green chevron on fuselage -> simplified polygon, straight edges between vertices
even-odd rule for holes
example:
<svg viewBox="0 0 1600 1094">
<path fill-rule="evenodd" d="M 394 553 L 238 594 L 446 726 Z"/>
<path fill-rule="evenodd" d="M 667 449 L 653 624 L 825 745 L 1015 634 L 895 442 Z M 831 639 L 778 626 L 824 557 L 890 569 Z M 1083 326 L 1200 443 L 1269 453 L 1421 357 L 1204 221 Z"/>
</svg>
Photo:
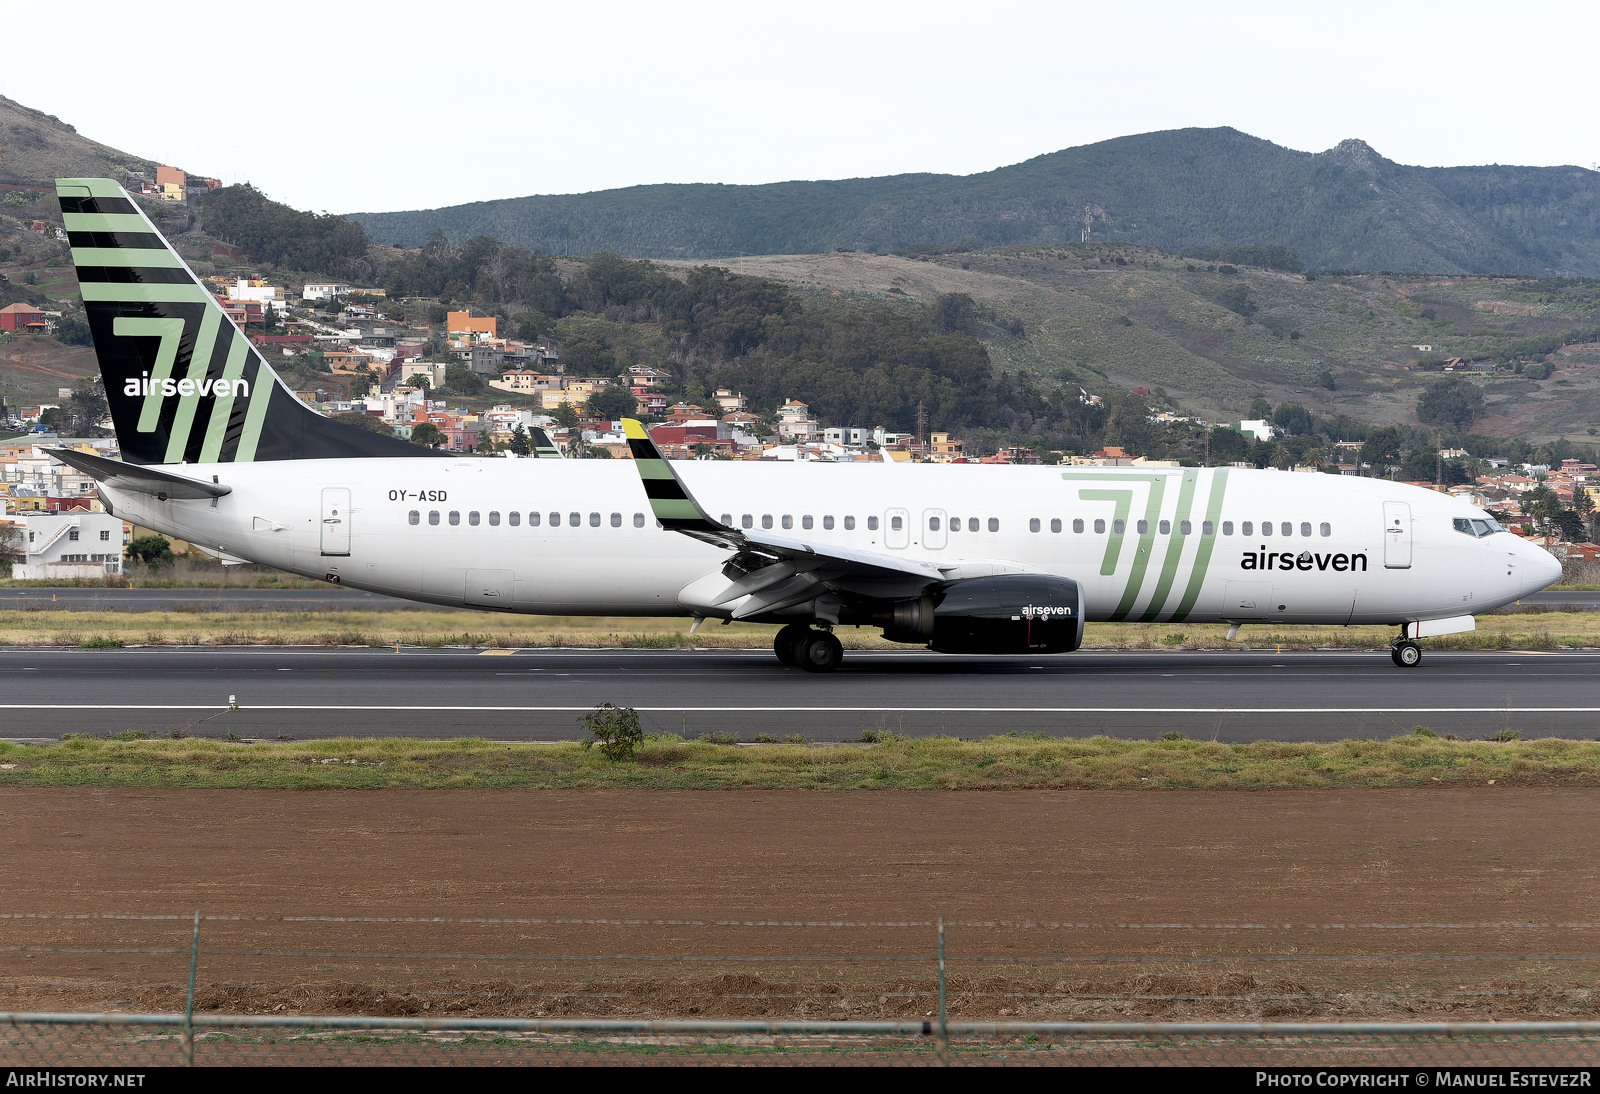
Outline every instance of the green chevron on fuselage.
<svg viewBox="0 0 1600 1094">
<path fill-rule="evenodd" d="M 1137 620 L 1145 623 L 1159 618 L 1179 580 L 1184 550 L 1191 537 L 1178 532 L 1190 520 L 1201 476 L 1210 475 L 1209 489 L 1196 549 L 1189 563 L 1183 592 L 1170 618 L 1175 622 L 1185 619 L 1196 603 L 1210 565 L 1215 541 L 1215 528 L 1226 491 L 1228 469 L 1185 468 L 1166 473 L 1129 473 L 1106 471 L 1063 471 L 1062 480 L 1097 484 L 1096 488 L 1079 488 L 1079 500 L 1114 504 L 1111 528 L 1100 569 L 1101 577 L 1113 577 L 1120 568 L 1127 535 L 1126 526 L 1138 484 L 1147 487 L 1142 531 L 1136 531 L 1135 548 L 1116 608 L 1108 617 L 1108 621 L 1127 621 L 1143 592 L 1158 542 L 1165 544 L 1150 596 Z M 1171 534 L 1158 537 L 1157 533 L 1168 482 L 1176 475 L 1180 478 Z M 1214 534 L 1203 533 L 1208 523 Z"/>
</svg>

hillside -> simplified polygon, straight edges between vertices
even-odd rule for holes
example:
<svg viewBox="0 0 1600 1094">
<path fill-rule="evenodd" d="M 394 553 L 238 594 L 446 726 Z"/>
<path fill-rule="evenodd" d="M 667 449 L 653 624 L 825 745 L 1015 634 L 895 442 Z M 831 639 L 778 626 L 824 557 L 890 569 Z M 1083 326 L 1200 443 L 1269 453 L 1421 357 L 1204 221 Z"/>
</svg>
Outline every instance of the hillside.
<svg viewBox="0 0 1600 1094">
<path fill-rule="evenodd" d="M 59 177 L 120 177 L 123 169 L 153 170 L 153 163 L 80 136 L 72 125 L 0 95 L 0 185 L 48 188 L 53 202 L 53 181 Z"/>
<path fill-rule="evenodd" d="M 1297 152 L 1228 128 L 1175 130 L 1125 137 L 1053 153 L 983 174 L 956 176 L 924 174 L 752 186 L 655 185 L 576 195 L 530 196 L 420 211 L 351 214 L 377 241 L 417 247 L 438 227 L 456 242 L 481 233 L 557 255 L 613 250 L 624 255 L 684 259 L 830 251 L 839 248 L 883 252 L 921 242 L 970 240 L 978 247 L 1077 242 L 1086 205 L 1093 210 L 1093 238 L 1144 244 L 1175 252 L 1221 243 L 1278 243 L 1294 248 L 1312 268 L 1600 275 L 1600 174 L 1580 168 L 1492 167 L 1420 168 L 1394 163 L 1357 139 L 1320 153 Z"/>
<path fill-rule="evenodd" d="M 942 294 L 967 293 L 987 317 L 972 326 L 997 370 L 1099 391 L 1135 387 L 1162 388 L 1186 410 L 1222 419 L 1241 417 L 1256 397 L 1300 403 L 1318 415 L 1415 426 L 1415 400 L 1440 373 L 1406 367 L 1456 357 L 1544 363 L 1554 371 L 1542 382 L 1506 369 L 1471 376 L 1486 396 L 1488 415 L 1473 428 L 1476 433 L 1538 441 L 1565 437 L 1590 443 L 1600 422 L 1600 342 L 1573 343 L 1558 350 L 1541 340 L 1600 323 L 1600 283 L 1519 281 L 1514 279 L 1299 275 L 1241 266 L 1232 274 L 1150 249 L 1106 244 L 1053 249 L 1012 248 L 912 259 L 888 255 L 838 253 L 742 258 L 723 262 L 732 272 L 770 277 L 794 286 L 802 299 L 840 303 L 853 299 L 881 301 L 921 314 Z"/>
</svg>

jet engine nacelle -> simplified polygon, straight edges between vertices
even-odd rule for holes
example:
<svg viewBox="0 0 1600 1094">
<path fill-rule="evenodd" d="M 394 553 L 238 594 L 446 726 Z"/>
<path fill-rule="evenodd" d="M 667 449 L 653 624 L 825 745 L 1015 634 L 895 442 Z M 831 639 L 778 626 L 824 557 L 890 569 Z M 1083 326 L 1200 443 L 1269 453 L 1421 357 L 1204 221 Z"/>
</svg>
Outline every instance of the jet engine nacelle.
<svg viewBox="0 0 1600 1094">
<path fill-rule="evenodd" d="M 1084 599 L 1081 584 L 1070 579 L 1026 574 L 976 578 L 953 583 L 931 603 L 929 598 L 897 605 L 892 625 L 886 626 L 884 638 L 901 641 L 927 641 L 930 648 L 939 652 L 997 654 L 1072 652 L 1081 646 L 1084 626 Z"/>
</svg>

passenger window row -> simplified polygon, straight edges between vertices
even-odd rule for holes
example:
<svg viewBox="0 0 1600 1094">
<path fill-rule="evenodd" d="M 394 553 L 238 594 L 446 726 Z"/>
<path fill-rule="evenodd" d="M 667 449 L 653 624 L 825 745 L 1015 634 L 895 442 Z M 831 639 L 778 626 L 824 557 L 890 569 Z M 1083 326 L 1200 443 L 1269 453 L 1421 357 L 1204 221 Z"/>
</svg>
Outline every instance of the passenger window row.
<svg viewBox="0 0 1600 1094">
<path fill-rule="evenodd" d="M 522 525 L 523 515 L 519 512 L 513 511 L 505 514 L 505 524 L 515 527 Z M 540 527 L 545 516 L 538 512 L 528 512 L 526 518 L 528 527 Z M 579 512 L 570 512 L 567 516 L 567 524 L 572 527 L 580 527 L 584 522 L 584 515 Z M 603 523 L 601 512 L 590 512 L 587 521 L 589 527 L 601 527 Z M 488 511 L 487 524 L 492 527 L 501 525 L 502 515 L 499 511 Z M 549 527 L 560 527 L 563 522 L 563 514 L 553 511 L 548 514 Z M 431 527 L 441 524 L 441 511 L 432 510 L 427 513 L 427 522 Z M 609 515 L 609 526 L 619 528 L 623 526 L 623 513 L 614 512 Z M 637 511 L 632 517 L 632 527 L 643 528 L 646 524 L 646 514 Z M 458 511 L 449 511 L 447 518 L 449 526 L 460 526 L 462 514 Z M 480 512 L 470 510 L 467 514 L 467 525 L 480 526 Z M 422 517 L 419 511 L 413 510 L 408 513 L 408 524 L 419 525 Z"/>
<path fill-rule="evenodd" d="M 739 527 L 745 529 L 753 529 L 757 518 L 752 514 L 747 513 L 740 516 L 736 526 L 734 515 L 724 512 L 720 518 L 723 525 L 727 527 Z M 810 514 L 805 514 L 799 518 L 801 530 L 812 530 L 815 526 L 815 518 Z M 783 514 L 778 519 L 782 529 L 794 529 L 796 519 L 790 514 Z M 771 514 L 764 514 L 759 517 L 761 529 L 773 529 L 775 517 Z M 822 530 L 832 530 L 836 527 L 834 515 L 825 515 L 820 518 Z M 856 519 L 852 514 L 841 517 L 843 530 L 854 530 L 857 525 Z M 866 518 L 867 530 L 877 530 L 879 526 L 879 517 L 870 516 Z"/>
</svg>

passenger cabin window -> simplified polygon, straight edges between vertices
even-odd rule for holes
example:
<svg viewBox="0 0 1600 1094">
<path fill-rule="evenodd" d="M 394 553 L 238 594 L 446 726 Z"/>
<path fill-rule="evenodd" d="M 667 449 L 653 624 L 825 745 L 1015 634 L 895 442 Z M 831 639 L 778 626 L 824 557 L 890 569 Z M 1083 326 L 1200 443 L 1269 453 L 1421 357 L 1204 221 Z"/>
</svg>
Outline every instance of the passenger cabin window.
<svg viewBox="0 0 1600 1094">
<path fill-rule="evenodd" d="M 753 514 L 742 514 L 740 522 L 742 528 L 751 530 L 754 526 L 754 521 Z"/>
<path fill-rule="evenodd" d="M 939 531 L 941 528 L 941 519 L 935 515 L 929 518 L 928 525 L 930 531 Z"/>
<path fill-rule="evenodd" d="M 845 530 L 855 530 L 856 522 L 854 516 L 848 515 L 843 518 L 843 526 Z"/>
<path fill-rule="evenodd" d="M 1072 525 L 1072 529 L 1074 533 L 1081 534 L 1085 531 L 1085 521 L 1081 519 L 1074 519 Z M 1095 531 L 1103 531 L 1103 526 L 1103 522 L 1098 522 L 1102 527 L 1097 527 Z"/>
<path fill-rule="evenodd" d="M 488 522 L 490 526 L 499 526 L 501 521 L 501 514 L 497 511 L 490 511 L 488 515 Z"/>
<path fill-rule="evenodd" d="M 834 527 L 834 517 L 831 515 L 824 515 L 823 520 L 823 530 L 832 530 Z"/>
<path fill-rule="evenodd" d="M 785 529 L 793 529 L 793 516 L 786 514 L 781 517 L 781 527 Z"/>
<path fill-rule="evenodd" d="M 1204 521 L 1202 525 L 1202 534 L 1206 536 L 1210 536 L 1214 535 L 1214 525 L 1212 521 Z"/>
<path fill-rule="evenodd" d="M 899 531 L 903 529 L 903 518 L 897 515 L 890 518 L 890 526 L 892 530 Z"/>
<path fill-rule="evenodd" d="M 600 512 L 591 512 L 589 519 L 589 523 L 591 527 L 601 527 L 602 519 Z"/>
<path fill-rule="evenodd" d="M 814 523 L 813 515 L 807 514 L 802 516 L 801 521 L 802 529 L 807 530 L 813 529 Z"/>
<path fill-rule="evenodd" d="M 641 512 L 636 512 L 633 516 L 633 526 L 637 528 L 641 528 L 645 527 L 646 521 L 645 514 Z"/>
<path fill-rule="evenodd" d="M 867 518 L 867 524 L 868 530 L 877 530 L 879 526 L 879 519 L 876 515 L 872 515 Z"/>
<path fill-rule="evenodd" d="M 1232 521 L 1223 521 L 1221 527 L 1223 536 L 1232 536 L 1234 533 L 1234 526 Z M 1244 534 L 1249 535 L 1248 528 Z"/>
<path fill-rule="evenodd" d="M 1060 533 L 1062 530 L 1062 521 L 1059 519 L 1053 518 L 1050 523 L 1050 529 L 1052 533 Z M 1081 530 L 1081 522 L 1079 522 L 1080 526 L 1078 530 Z"/>
<path fill-rule="evenodd" d="M 521 514 L 518 510 L 507 513 L 507 519 L 509 526 L 516 527 L 521 525 Z"/>
<path fill-rule="evenodd" d="M 1270 521 L 1261 523 L 1261 535 L 1264 537 L 1270 537 L 1273 533 L 1273 527 Z M 1246 533 L 1247 535 L 1249 526 L 1247 521 L 1246 526 Z"/>
<path fill-rule="evenodd" d="M 1167 520 L 1160 520 L 1158 526 L 1159 535 L 1169 535 L 1171 531 L 1171 523 Z"/>
<path fill-rule="evenodd" d="M 568 516 L 568 524 L 573 527 L 578 527 L 582 525 L 581 513 L 575 512 L 571 512 Z"/>
<path fill-rule="evenodd" d="M 560 527 L 562 522 L 560 512 L 551 512 L 549 515 L 549 525 L 552 527 Z"/>
<path fill-rule="evenodd" d="M 1331 524 L 1327 522 L 1322 522 L 1319 528 L 1320 536 L 1324 538 L 1331 537 Z"/>
<path fill-rule="evenodd" d="M 761 525 L 763 529 L 771 529 L 773 526 L 773 519 L 771 514 L 764 514 L 761 519 Z"/>
<path fill-rule="evenodd" d="M 458 526 L 460 523 L 460 515 L 459 511 L 450 511 L 448 518 L 448 523 L 452 526 Z"/>
<path fill-rule="evenodd" d="M 988 529 L 991 533 L 1000 531 L 1000 523 L 998 519 L 992 517 L 988 519 Z"/>
<path fill-rule="evenodd" d="M 420 521 L 420 515 L 419 511 L 413 510 L 408 513 L 408 523 L 411 525 L 418 525 Z"/>
<path fill-rule="evenodd" d="M 1293 535 L 1293 526 L 1291 522 L 1282 522 L 1280 526 L 1280 531 L 1283 536 L 1287 537 Z"/>
<path fill-rule="evenodd" d="M 967 529 L 971 532 L 975 532 L 979 531 L 980 525 L 979 518 L 968 518 Z"/>
<path fill-rule="evenodd" d="M 468 515 L 468 524 L 471 526 L 478 526 L 480 522 L 480 515 L 478 511 L 470 511 Z"/>
<path fill-rule="evenodd" d="M 435 526 L 440 523 L 440 515 L 439 511 L 430 511 L 428 517 L 428 524 Z"/>
<path fill-rule="evenodd" d="M 1303 537 L 1310 537 L 1312 534 L 1312 526 L 1310 522 L 1302 522 L 1300 526 L 1300 535 Z"/>
<path fill-rule="evenodd" d="M 731 514 L 721 514 L 721 523 L 725 526 L 732 527 L 733 523 L 733 519 Z"/>
<path fill-rule="evenodd" d="M 950 517 L 948 523 L 949 530 L 952 532 L 957 532 L 961 531 L 962 525 L 962 519 L 958 517 Z"/>
<path fill-rule="evenodd" d="M 619 512 L 613 512 L 610 516 L 610 523 L 613 528 L 620 528 L 622 525 L 622 514 Z"/>
<path fill-rule="evenodd" d="M 1139 535 L 1143 535 L 1148 534 L 1149 528 L 1148 520 L 1140 520 L 1136 522 L 1136 530 Z"/>
<path fill-rule="evenodd" d="M 1112 522 L 1112 530 L 1114 534 L 1120 535 L 1125 533 L 1126 527 L 1126 522 L 1122 519 L 1114 519 Z M 1097 531 L 1103 522 L 1097 521 Z"/>
<path fill-rule="evenodd" d="M 1192 532 L 1192 525 L 1190 521 L 1184 520 L 1179 523 L 1179 533 L 1184 536 L 1189 536 Z"/>
<path fill-rule="evenodd" d="M 1029 530 L 1036 533 L 1041 530 L 1041 523 L 1039 518 L 1030 518 L 1029 523 Z"/>
<path fill-rule="evenodd" d="M 541 523 L 541 514 L 537 512 L 530 512 L 528 515 L 528 527 L 539 527 Z"/>
</svg>

